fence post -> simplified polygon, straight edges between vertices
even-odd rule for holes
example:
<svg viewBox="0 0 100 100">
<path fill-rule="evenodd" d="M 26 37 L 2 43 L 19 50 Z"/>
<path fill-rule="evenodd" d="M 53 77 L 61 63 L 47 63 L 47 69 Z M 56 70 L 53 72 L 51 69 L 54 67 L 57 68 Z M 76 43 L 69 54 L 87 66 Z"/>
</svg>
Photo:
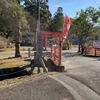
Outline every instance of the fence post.
<svg viewBox="0 0 100 100">
<path fill-rule="evenodd" d="M 86 52 L 84 52 L 86 56 L 87 50 L 86 46 L 84 51 Z"/>
<path fill-rule="evenodd" d="M 51 46 L 50 58 L 52 58 L 52 51 L 53 47 Z"/>
<path fill-rule="evenodd" d="M 59 48 L 59 63 L 57 64 L 61 65 L 62 59 L 62 41 L 60 41 Z"/>
<path fill-rule="evenodd" d="M 56 46 L 54 46 L 54 60 L 56 60 Z"/>
<path fill-rule="evenodd" d="M 30 59 L 30 48 L 28 48 L 28 56 Z"/>
<path fill-rule="evenodd" d="M 95 50 L 95 57 L 96 55 L 96 48 L 94 48 Z"/>
</svg>

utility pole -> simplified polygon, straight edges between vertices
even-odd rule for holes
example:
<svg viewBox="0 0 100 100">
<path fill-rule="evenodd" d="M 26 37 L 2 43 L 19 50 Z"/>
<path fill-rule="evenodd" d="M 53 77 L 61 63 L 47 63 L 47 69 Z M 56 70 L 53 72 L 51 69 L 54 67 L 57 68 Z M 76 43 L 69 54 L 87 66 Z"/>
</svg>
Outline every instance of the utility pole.
<svg viewBox="0 0 100 100">
<path fill-rule="evenodd" d="M 40 58 L 42 58 L 43 48 L 43 37 L 41 33 L 40 32 L 40 0 L 37 0 L 38 8 L 38 15 L 37 28 L 37 37 L 36 48 L 36 52 L 35 59 L 34 59 L 36 64 L 39 65 L 41 64 L 39 64 L 40 62 Z"/>
</svg>

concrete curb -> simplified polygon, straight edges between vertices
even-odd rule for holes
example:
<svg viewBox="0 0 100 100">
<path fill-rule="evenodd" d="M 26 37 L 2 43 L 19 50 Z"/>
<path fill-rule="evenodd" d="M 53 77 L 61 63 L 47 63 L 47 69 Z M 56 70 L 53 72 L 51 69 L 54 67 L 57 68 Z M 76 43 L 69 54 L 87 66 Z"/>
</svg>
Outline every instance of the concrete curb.
<svg viewBox="0 0 100 100">
<path fill-rule="evenodd" d="M 83 98 L 71 87 L 62 81 L 56 78 L 49 75 L 49 77 L 59 82 L 60 83 L 69 90 L 70 93 L 74 96 L 75 100 L 83 100 Z"/>
</svg>

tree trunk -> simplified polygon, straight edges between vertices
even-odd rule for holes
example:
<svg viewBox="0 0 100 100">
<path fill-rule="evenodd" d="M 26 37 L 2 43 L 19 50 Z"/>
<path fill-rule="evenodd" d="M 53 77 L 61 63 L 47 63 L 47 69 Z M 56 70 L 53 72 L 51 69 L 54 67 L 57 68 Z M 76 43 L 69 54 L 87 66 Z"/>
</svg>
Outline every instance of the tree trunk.
<svg viewBox="0 0 100 100">
<path fill-rule="evenodd" d="M 21 57 L 20 52 L 20 25 L 19 18 L 16 23 L 17 23 L 16 26 L 17 24 L 15 31 L 16 29 L 15 33 L 16 31 L 15 36 L 15 57 Z"/>
<path fill-rule="evenodd" d="M 15 43 L 15 57 L 21 57 L 20 52 L 20 44 L 17 40 Z"/>
<path fill-rule="evenodd" d="M 81 41 L 79 41 L 78 50 L 78 52 L 81 52 Z"/>
<path fill-rule="evenodd" d="M 84 52 L 84 45 L 82 43 L 81 48 L 81 54 L 85 53 Z"/>
</svg>

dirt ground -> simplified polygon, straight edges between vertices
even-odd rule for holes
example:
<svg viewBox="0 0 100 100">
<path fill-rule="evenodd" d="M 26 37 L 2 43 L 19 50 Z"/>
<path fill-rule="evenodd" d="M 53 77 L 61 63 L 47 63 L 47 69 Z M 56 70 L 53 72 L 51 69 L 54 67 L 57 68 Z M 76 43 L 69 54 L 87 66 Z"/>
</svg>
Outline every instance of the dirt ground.
<svg viewBox="0 0 100 100">
<path fill-rule="evenodd" d="M 31 65 L 30 64 L 31 59 L 26 57 L 21 57 L 17 58 L 11 57 L 0 57 L 0 86 L 2 86 L 6 85 L 10 83 L 14 83 L 20 81 L 21 80 L 25 80 L 26 77 L 29 77 L 24 69 L 24 67 Z"/>
<path fill-rule="evenodd" d="M 53 68 L 54 64 L 53 66 L 52 63 L 49 62 L 48 64 L 48 61 L 46 61 L 47 65 L 45 66 L 49 66 L 47 67 L 51 70 L 47 73 L 43 73 L 33 74 L 27 74 L 26 68 L 28 67 L 32 67 L 31 66 L 30 64 L 32 59 L 31 58 L 23 57 L 16 58 L 12 57 L 0 57 L 0 88 L 3 87 L 10 86 L 14 84 L 18 84 L 26 81 L 33 80 L 38 78 L 45 77 L 49 74 L 52 75 L 52 74 L 56 74 L 59 72 L 54 71 L 54 67 L 53 70 L 49 68 L 51 65 Z"/>
</svg>

